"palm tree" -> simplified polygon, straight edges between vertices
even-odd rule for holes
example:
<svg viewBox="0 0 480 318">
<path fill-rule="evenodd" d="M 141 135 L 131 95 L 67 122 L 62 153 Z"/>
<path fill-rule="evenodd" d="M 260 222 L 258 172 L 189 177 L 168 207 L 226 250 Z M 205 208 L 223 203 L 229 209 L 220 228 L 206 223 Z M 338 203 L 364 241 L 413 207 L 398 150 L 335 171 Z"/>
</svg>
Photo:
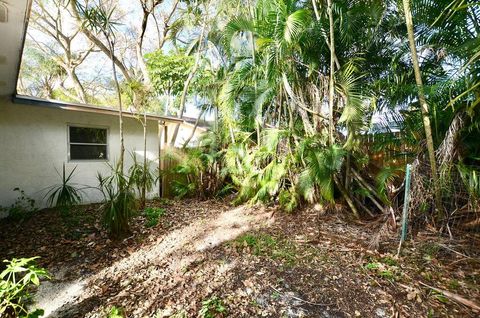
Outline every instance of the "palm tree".
<svg viewBox="0 0 480 318">
<path fill-rule="evenodd" d="M 438 182 L 437 165 L 435 157 L 434 142 L 433 144 L 432 130 L 429 115 L 429 107 L 426 100 L 419 63 L 418 58 L 417 50 L 415 42 L 414 29 L 410 5 L 410 0 L 403 0 L 404 12 L 411 55 L 418 92 L 418 97 L 420 104 L 421 110 L 427 145 L 427 149 L 428 153 L 433 183 L 435 195 L 435 201 L 437 212 L 441 214 L 442 206 L 442 197 L 440 183 Z"/>
</svg>

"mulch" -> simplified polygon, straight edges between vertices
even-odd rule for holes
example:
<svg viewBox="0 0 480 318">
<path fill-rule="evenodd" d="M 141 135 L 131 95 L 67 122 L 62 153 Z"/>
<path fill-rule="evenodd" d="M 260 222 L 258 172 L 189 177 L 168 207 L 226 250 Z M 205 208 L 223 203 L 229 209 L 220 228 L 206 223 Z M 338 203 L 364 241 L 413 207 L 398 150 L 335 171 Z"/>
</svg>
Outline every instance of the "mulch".
<svg viewBox="0 0 480 318">
<path fill-rule="evenodd" d="M 377 252 L 369 248 L 379 228 L 346 220 L 341 213 L 320 216 L 313 208 L 306 208 L 294 214 L 286 214 L 273 207 L 250 207 L 244 209 L 253 214 L 261 210 L 271 216 L 270 224 L 249 230 L 236 239 L 226 241 L 196 253 L 188 249 L 180 250 L 153 261 L 148 256 L 169 234 L 193 224 L 208 222 L 233 207 L 227 201 L 213 200 L 201 201 L 189 199 L 181 201 L 150 201 L 147 206 L 166 208 L 167 213 L 156 227 L 147 228 L 145 217 L 140 214 L 132 220 L 131 233 L 118 241 L 110 239 L 102 226 L 98 205 L 79 206 L 67 214 L 53 209 L 41 210 L 29 219 L 19 223 L 3 220 L 0 226 L 0 259 L 39 256 L 38 263 L 54 275 L 62 272 L 61 282 L 72 281 L 85 277 L 91 277 L 89 289 L 95 291 L 95 297 L 87 296 L 65 310 L 56 312 L 57 317 L 104 317 L 111 306 L 122 308 L 126 317 L 183 317 L 196 317 L 207 299 L 220 299 L 227 313 L 215 313 L 214 317 L 467 317 L 478 317 L 479 312 L 421 284 L 426 284 L 462 297 L 471 302 L 480 304 L 480 239 L 477 233 L 463 233 L 453 240 L 435 233 L 426 231 L 418 233 L 414 239 L 407 242 L 399 259 L 395 258 L 399 233 L 391 232 L 384 235 Z M 112 267 L 115 263 L 137 255 L 146 259 L 145 264 L 138 260 L 134 268 Z M 264 245 L 259 250 L 245 239 L 245 234 Z"/>
</svg>

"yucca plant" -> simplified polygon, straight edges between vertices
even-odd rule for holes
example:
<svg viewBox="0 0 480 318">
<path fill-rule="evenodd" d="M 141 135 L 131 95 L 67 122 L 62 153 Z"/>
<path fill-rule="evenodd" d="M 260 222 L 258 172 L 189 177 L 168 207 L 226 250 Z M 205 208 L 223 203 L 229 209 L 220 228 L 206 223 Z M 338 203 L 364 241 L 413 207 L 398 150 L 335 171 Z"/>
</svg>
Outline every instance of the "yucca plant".
<svg viewBox="0 0 480 318">
<path fill-rule="evenodd" d="M 78 188 L 76 184 L 72 182 L 73 177 L 77 167 L 76 165 L 68 174 L 66 172 L 65 163 L 63 163 L 62 170 L 62 175 L 56 170 L 58 175 L 61 177 L 61 183 L 50 187 L 44 197 L 47 199 L 47 205 L 53 207 L 59 207 L 63 209 L 67 209 L 71 207 L 80 203 L 82 199 L 82 189 Z"/>
<path fill-rule="evenodd" d="M 131 155 L 133 162 L 132 166 L 129 169 L 129 177 L 130 181 L 137 191 L 140 196 L 141 200 L 140 204 L 142 208 L 145 206 L 146 192 L 152 190 L 155 183 L 156 177 L 153 171 L 150 167 L 150 161 L 146 160 L 144 163 L 140 163 L 137 159 L 135 152 L 132 152 Z"/>
<path fill-rule="evenodd" d="M 119 237 L 129 232 L 129 222 L 134 213 L 137 206 L 133 185 L 129 177 L 124 176 L 118 166 L 116 169 L 112 169 L 112 175 L 105 177 L 100 174 L 97 174 L 97 178 L 99 183 L 98 187 L 104 197 L 104 202 L 101 207 L 103 214 L 104 225 L 113 237 Z"/>
</svg>

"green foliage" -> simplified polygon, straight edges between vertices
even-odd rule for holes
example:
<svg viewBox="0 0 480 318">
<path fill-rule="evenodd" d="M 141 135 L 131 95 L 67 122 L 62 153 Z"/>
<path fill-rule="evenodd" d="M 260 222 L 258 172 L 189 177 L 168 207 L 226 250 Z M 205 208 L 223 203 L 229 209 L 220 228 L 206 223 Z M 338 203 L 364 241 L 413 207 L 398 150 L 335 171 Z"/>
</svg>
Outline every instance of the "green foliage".
<svg viewBox="0 0 480 318">
<path fill-rule="evenodd" d="M 154 51 L 156 52 L 149 53 L 145 55 L 147 66 L 152 83 L 158 94 L 163 95 L 176 95 L 183 92 L 184 82 L 188 75 L 190 70 L 193 66 L 194 62 L 194 57 L 182 54 L 165 54 L 161 51 Z"/>
<path fill-rule="evenodd" d="M 317 191 L 323 199 L 329 202 L 334 202 L 334 175 L 340 172 L 346 152 L 339 145 L 325 146 L 315 140 L 305 140 L 301 146 L 300 155 L 306 164 L 305 170 L 300 174 L 298 186 L 300 192 L 307 201 L 312 202 L 316 199 L 316 195 Z"/>
<path fill-rule="evenodd" d="M 203 301 L 202 302 L 202 306 L 198 314 L 199 317 L 204 318 L 213 318 L 226 317 L 228 314 L 227 309 L 223 301 L 219 298 L 215 296 L 213 296 Z"/>
<path fill-rule="evenodd" d="M 133 187 L 135 187 L 139 194 L 144 187 L 146 191 L 152 191 L 153 187 L 155 183 L 156 177 L 152 168 L 151 170 L 151 161 L 147 159 L 147 164 L 146 166 L 138 161 L 135 152 L 132 152 L 132 157 L 133 163 L 129 170 L 129 180 Z"/>
<path fill-rule="evenodd" d="M 390 257 L 387 257 L 377 260 L 372 259 L 372 260 L 364 265 L 364 269 L 374 274 L 379 277 L 392 281 L 399 279 L 401 275 L 401 272 L 397 261 Z"/>
<path fill-rule="evenodd" d="M 145 208 L 144 213 L 146 217 L 146 226 L 149 227 L 153 227 L 157 225 L 159 221 L 159 218 L 165 215 L 166 214 L 166 210 L 162 208 L 147 207 L 149 208 Z"/>
<path fill-rule="evenodd" d="M 2 261 L 6 264 L 6 268 L 0 273 L 0 316 L 25 317 L 37 317 L 44 313 L 42 310 L 37 310 L 31 313 L 28 312 L 26 306 L 32 298 L 30 293 L 33 286 L 40 286 L 40 279 L 51 278 L 45 269 L 37 267 L 33 261 L 39 257 L 33 257 L 31 258 L 22 258 Z"/>
<path fill-rule="evenodd" d="M 74 183 L 71 182 L 72 178 L 77 167 L 76 165 L 67 176 L 65 168 L 65 164 L 64 162 L 61 176 L 57 171 L 61 178 L 61 183 L 57 185 L 51 186 L 43 198 L 47 198 L 47 205 L 55 207 L 60 207 L 66 209 L 70 208 L 71 206 L 79 204 L 81 201 L 81 190 L 77 189 Z"/>
<path fill-rule="evenodd" d="M 35 206 L 35 200 L 27 196 L 24 191 L 19 188 L 14 188 L 13 191 L 19 193 L 18 197 L 13 204 L 9 207 L 0 207 L 0 211 L 4 211 L 8 214 L 8 218 L 15 221 L 19 221 L 27 219 L 31 216 L 38 210 Z"/>
<path fill-rule="evenodd" d="M 232 244 L 234 246 L 241 249 L 246 248 L 255 255 L 268 257 L 274 259 L 279 259 L 290 265 L 294 263 L 296 259 L 296 249 L 294 245 L 287 240 L 280 240 L 273 237 L 271 235 L 259 233 L 260 234 L 245 234 L 235 239 Z"/>
<path fill-rule="evenodd" d="M 100 174 L 96 175 L 99 183 L 98 189 L 103 193 L 104 201 L 101 208 L 103 213 L 104 224 L 112 236 L 118 237 L 129 232 L 129 222 L 135 211 L 137 204 L 132 181 L 120 171 L 118 168 L 112 170 L 112 175 L 105 177 Z"/>
<path fill-rule="evenodd" d="M 480 170 L 465 165 L 460 162 L 457 166 L 461 179 L 463 182 L 468 193 L 471 198 L 471 202 L 478 205 L 480 198 Z"/>
<path fill-rule="evenodd" d="M 112 306 L 108 313 L 107 318 L 124 318 L 124 314 L 122 309 L 118 307 L 114 306 Z"/>
<path fill-rule="evenodd" d="M 107 7 L 105 3 L 93 4 L 88 4 L 84 5 L 77 1 L 75 4 L 77 7 L 77 9 L 81 16 L 83 21 L 83 27 L 90 29 L 98 33 L 102 33 L 108 37 L 113 36 L 119 25 L 119 23 L 114 20 L 115 7 Z"/>
<path fill-rule="evenodd" d="M 200 142 L 200 146 L 196 149 L 170 150 L 165 153 L 164 158 L 169 160 L 175 163 L 172 168 L 164 173 L 174 176 L 171 184 L 173 192 L 177 198 L 189 197 L 194 196 L 200 198 L 219 195 L 228 190 L 223 183 L 225 179 L 225 173 L 222 161 L 223 151 L 218 151 L 216 141 L 209 139 L 204 139 Z"/>
</svg>

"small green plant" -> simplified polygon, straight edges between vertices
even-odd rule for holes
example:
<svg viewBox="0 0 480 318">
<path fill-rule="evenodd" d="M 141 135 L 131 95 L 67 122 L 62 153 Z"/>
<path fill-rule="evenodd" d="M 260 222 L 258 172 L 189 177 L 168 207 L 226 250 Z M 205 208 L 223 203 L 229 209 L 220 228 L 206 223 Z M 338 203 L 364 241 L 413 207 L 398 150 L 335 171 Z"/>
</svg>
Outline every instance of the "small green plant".
<svg viewBox="0 0 480 318">
<path fill-rule="evenodd" d="M 261 256 L 265 256 L 269 257 L 273 259 L 279 259 L 285 261 L 290 264 L 293 264 L 295 262 L 296 256 L 295 246 L 287 240 L 278 240 L 270 235 L 266 234 L 244 234 L 236 239 L 232 244 L 238 248 L 248 248 L 254 255 Z"/>
<path fill-rule="evenodd" d="M 9 219 L 16 221 L 20 221 L 29 218 L 32 214 L 38 210 L 35 206 L 35 200 L 27 196 L 24 191 L 17 187 L 12 190 L 17 193 L 18 191 L 19 195 L 13 204 L 9 207 L 0 207 L 0 212 L 6 212 Z"/>
<path fill-rule="evenodd" d="M 159 221 L 160 220 L 158 219 L 166 214 L 166 210 L 162 208 L 155 208 L 149 207 L 144 210 L 144 211 L 146 218 L 146 226 L 149 227 L 153 227 L 157 225 Z"/>
<path fill-rule="evenodd" d="M 198 314 L 200 318 L 211 318 L 226 317 L 227 313 L 227 309 L 222 300 L 215 296 L 212 296 L 206 300 L 202 301 L 202 306 Z"/>
<path fill-rule="evenodd" d="M 396 265 L 396 261 L 392 259 L 387 257 L 382 259 L 379 261 L 375 261 L 373 260 L 368 263 L 364 265 L 364 269 L 374 273 L 377 276 L 391 281 L 396 280 L 399 274 L 398 269 Z"/>
<path fill-rule="evenodd" d="M 120 169 L 112 169 L 112 175 L 105 177 L 100 174 L 97 174 L 97 178 L 99 182 L 99 189 L 102 193 L 104 197 L 104 202 L 101 207 L 104 215 L 104 224 L 113 237 L 119 237 L 129 232 L 129 222 L 136 208 L 136 200 L 131 181 L 129 178 L 124 176 Z"/>
<path fill-rule="evenodd" d="M 71 182 L 75 171 L 77 167 L 76 165 L 67 175 L 64 162 L 61 176 L 57 169 L 57 173 L 61 178 L 61 183 L 50 187 L 44 197 L 47 199 L 47 204 L 52 207 L 59 207 L 66 210 L 72 206 L 80 203 L 82 198 L 81 194 L 81 189 L 78 189 L 75 184 Z"/>
<path fill-rule="evenodd" d="M 115 306 L 112 306 L 108 313 L 107 318 L 124 318 L 124 314 L 122 309 Z"/>
<path fill-rule="evenodd" d="M 31 295 L 30 292 L 33 286 L 40 286 L 40 279 L 45 278 L 49 279 L 50 277 L 48 273 L 45 269 L 37 267 L 33 261 L 39 257 L 34 257 L 30 258 L 24 258 L 8 260 L 3 260 L 7 267 L 0 273 L 0 317 L 7 317 L 38 317 L 44 312 L 39 309 L 33 312 L 29 313 L 26 306 L 31 299 Z"/>
<path fill-rule="evenodd" d="M 453 290 L 457 290 L 460 289 L 461 286 L 458 280 L 456 279 L 451 279 L 449 283 L 449 288 Z"/>
<path fill-rule="evenodd" d="M 146 193 L 148 191 L 152 191 L 153 187 L 155 183 L 156 177 L 153 171 L 150 167 L 150 161 L 147 161 L 146 164 L 138 162 L 135 152 L 132 152 L 131 155 L 133 163 L 129 170 L 130 179 L 132 184 L 135 188 L 140 196 L 142 201 L 142 207 L 144 206 Z"/>
</svg>

